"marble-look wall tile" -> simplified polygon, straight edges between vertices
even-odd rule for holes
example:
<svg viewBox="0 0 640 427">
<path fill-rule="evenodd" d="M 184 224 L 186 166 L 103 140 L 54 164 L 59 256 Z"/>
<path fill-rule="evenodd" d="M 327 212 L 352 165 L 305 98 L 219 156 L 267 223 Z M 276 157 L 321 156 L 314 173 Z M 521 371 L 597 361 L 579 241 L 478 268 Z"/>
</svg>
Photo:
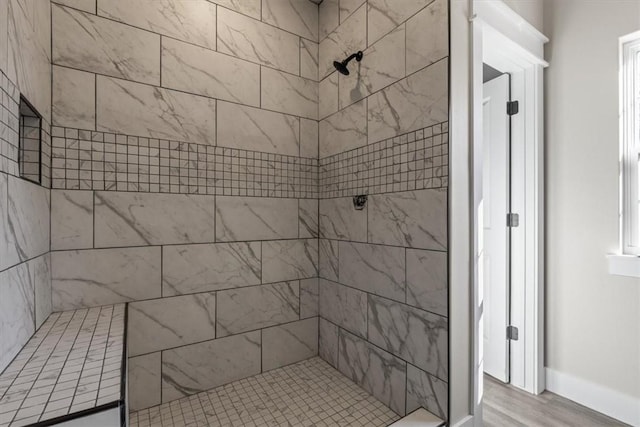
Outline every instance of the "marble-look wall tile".
<svg viewBox="0 0 640 427">
<path fill-rule="evenodd" d="M 374 94 L 368 98 L 368 141 L 371 143 L 443 122 L 448 120 L 448 61 L 444 59 Z"/>
<path fill-rule="evenodd" d="M 51 276 L 51 261 L 50 254 L 48 253 L 29 262 L 29 267 L 33 276 L 34 289 L 35 295 L 35 327 L 37 330 L 52 312 L 52 299 Z"/>
<path fill-rule="evenodd" d="M 48 189 L 13 176 L 8 176 L 8 241 L 14 243 L 14 248 L 9 249 L 16 252 L 20 261 L 30 259 L 49 251 L 50 233 L 50 193 Z M 11 254 L 9 258 L 16 259 Z"/>
<path fill-rule="evenodd" d="M 243 14 L 254 18 L 260 20 L 261 18 L 261 0 L 208 0 L 226 8 Z"/>
<path fill-rule="evenodd" d="M 338 89 L 338 73 L 334 72 L 319 82 L 319 113 L 318 117 L 320 120 L 324 119 L 338 111 L 339 103 L 338 96 L 339 98 Z"/>
<path fill-rule="evenodd" d="M 318 53 L 319 47 L 318 43 L 302 38 L 300 40 L 300 76 L 309 79 L 316 81 L 318 80 Z"/>
<path fill-rule="evenodd" d="M 163 296 L 185 294 L 226 289 L 261 284 L 261 246 L 259 242 L 238 242 L 234 243 L 202 244 L 167 246 L 163 247 L 162 280 Z"/>
<path fill-rule="evenodd" d="M 95 130 L 95 75 L 90 73 L 53 65 L 52 110 L 52 124 L 55 126 L 60 126 L 92 130 Z"/>
<path fill-rule="evenodd" d="M 112 304 L 161 297 L 161 247 L 145 247 L 143 248 L 126 248 L 52 252 L 51 256 L 52 276 L 53 310 L 58 311 Z"/>
<path fill-rule="evenodd" d="M 300 156 L 309 158 L 318 159 L 318 123 L 316 120 L 312 120 L 301 118 L 300 121 Z"/>
<path fill-rule="evenodd" d="M 81 10 L 86 12 L 96 14 L 96 0 L 52 0 L 52 3 L 56 3 L 62 5 L 68 6 L 77 9 Z"/>
<path fill-rule="evenodd" d="M 9 1 L 5 0 L 0 3 L 0 28 L 5 29 L 0 32 L 0 70 L 6 71 L 8 67 L 8 30 L 7 32 L 8 24 L 8 2 Z"/>
<path fill-rule="evenodd" d="M 216 9 L 215 5 L 205 0 L 191 0 L 187 2 L 168 0 L 145 0 L 137 2 L 133 8 L 129 0 L 98 0 L 97 9 L 98 15 L 103 16 L 160 34 L 212 49 L 216 48 Z"/>
<path fill-rule="evenodd" d="M 93 244 L 94 196 L 92 191 L 70 190 L 51 190 L 51 249 L 56 250 L 92 248 Z"/>
<path fill-rule="evenodd" d="M 243 15 L 224 8 L 218 8 L 218 30 L 217 48 L 220 52 L 294 74 L 298 74 L 300 65 L 299 60 L 299 38 L 290 33 L 260 22 Z"/>
<path fill-rule="evenodd" d="M 368 0 L 368 40 L 371 45 L 383 36 L 397 27 L 421 9 L 434 1 L 432 0 L 405 0 L 401 1 L 391 0 Z"/>
<path fill-rule="evenodd" d="M 331 322 L 360 336 L 366 337 L 367 331 L 367 294 L 363 292 L 332 282 L 320 278 L 319 285 L 319 312 L 320 316 Z"/>
<path fill-rule="evenodd" d="M 319 130 L 320 140 L 319 144 L 320 154 L 320 159 L 367 145 L 367 100 L 364 99 L 326 118 L 319 123 Z"/>
<path fill-rule="evenodd" d="M 353 71 L 349 76 L 339 75 L 340 108 L 343 108 L 405 77 L 405 26 L 402 25 L 391 32 L 364 51 L 364 58 L 359 64 L 353 64 Z"/>
<path fill-rule="evenodd" d="M 448 237 L 447 228 L 447 192 L 436 189 L 429 189 L 416 191 L 388 194 L 374 195 L 369 198 L 369 230 L 368 234 L 369 242 L 400 246 L 437 250 L 446 250 Z"/>
<path fill-rule="evenodd" d="M 258 374 L 261 370 L 261 335 L 260 330 L 248 333 L 204 342 L 162 352 L 162 397 L 163 403 L 223 385 L 239 379 Z"/>
<path fill-rule="evenodd" d="M 368 340 L 378 346 L 385 349 L 437 377 L 446 381 L 448 377 L 448 323 L 446 318 L 393 301 L 375 296 L 368 295 Z"/>
<path fill-rule="evenodd" d="M 343 22 L 363 4 L 367 0 L 340 0 L 339 11 L 340 9 L 340 22 Z"/>
<path fill-rule="evenodd" d="M 319 233 L 319 224 L 318 220 L 319 210 L 318 203 L 320 202 L 316 199 L 299 199 L 299 238 L 317 238 Z"/>
<path fill-rule="evenodd" d="M 339 269 L 338 254 L 339 242 L 334 240 L 320 239 L 319 242 L 319 277 L 329 280 L 337 282 L 338 280 Z"/>
<path fill-rule="evenodd" d="M 421 407 L 423 407 L 443 420 L 447 420 L 448 408 L 448 384 L 441 380 L 417 368 L 408 363 L 407 368 L 407 398 L 406 396 L 407 414 Z"/>
<path fill-rule="evenodd" d="M 323 78 L 334 71 L 333 61 L 341 61 L 349 55 L 358 51 L 364 51 L 367 47 L 367 12 L 366 7 L 360 7 L 333 32 L 320 42 L 319 51 L 319 78 Z M 355 63 L 351 67 L 357 67 Z"/>
<path fill-rule="evenodd" d="M 262 243 L 262 279 L 263 283 L 271 283 L 284 281 L 317 277 L 318 271 L 317 267 L 318 263 L 318 243 L 317 239 L 302 239 L 300 240 L 266 241 Z"/>
<path fill-rule="evenodd" d="M 211 292 L 129 303 L 128 337 L 129 341 L 128 349 L 130 357 L 208 340 L 215 338 L 216 300 L 215 292 Z"/>
<path fill-rule="evenodd" d="M 8 189 L 8 175 L 4 173 L 0 173 L 0 271 L 4 270 L 9 267 L 18 263 L 19 261 L 18 253 L 16 249 L 13 234 L 10 230 L 9 223 Z"/>
<path fill-rule="evenodd" d="M 406 60 L 407 74 L 410 74 L 443 58 L 448 55 L 449 48 L 448 9 L 447 0 L 436 0 L 406 22 L 406 46 L 407 56 Z"/>
<path fill-rule="evenodd" d="M 215 100 L 199 96 L 107 77 L 97 76 L 97 130 L 116 133 L 215 145 Z"/>
<path fill-rule="evenodd" d="M 407 270 L 407 304 L 444 316 L 448 316 L 448 257 L 446 252 L 440 252 L 420 250 L 412 250 L 408 249 L 406 254 Z"/>
<path fill-rule="evenodd" d="M 228 241 L 244 241 L 298 238 L 298 199 L 259 198 L 255 197 L 216 196 L 216 240 L 221 242 Z"/>
<path fill-rule="evenodd" d="M 321 41 L 338 27 L 339 23 L 339 0 L 323 0 L 319 6 L 319 40 Z"/>
<path fill-rule="evenodd" d="M 150 354 L 128 358 L 128 409 L 134 411 L 147 408 L 161 404 L 161 352 L 157 352 Z"/>
<path fill-rule="evenodd" d="M 362 210 L 355 210 L 351 196 L 346 198 L 320 199 L 319 206 L 320 237 L 324 238 L 357 241 L 367 241 L 367 207 Z"/>
<path fill-rule="evenodd" d="M 300 148 L 300 119 L 297 117 L 236 104 L 219 101 L 217 105 L 217 142 L 219 146 L 294 156 L 298 156 Z"/>
<path fill-rule="evenodd" d="M 260 100 L 260 67 L 261 66 L 204 48 L 167 38 L 162 38 L 162 86 L 168 88 L 218 99 L 231 101 L 252 106 L 259 106 Z"/>
<path fill-rule="evenodd" d="M 338 370 L 401 416 L 405 414 L 405 404 L 406 362 L 370 344 L 366 341 L 344 330 L 340 330 L 339 341 Z"/>
<path fill-rule="evenodd" d="M 304 279 L 300 281 L 300 318 L 303 319 L 318 316 L 319 308 L 319 278 L 312 278 L 310 279 Z"/>
<path fill-rule="evenodd" d="M 217 337 L 221 337 L 290 322 L 299 319 L 299 281 L 293 281 L 245 288 L 221 291 L 217 293 L 218 302 L 217 323 Z"/>
<path fill-rule="evenodd" d="M 319 91 L 317 82 L 312 80 L 300 77 L 268 68 L 262 66 L 261 73 L 262 80 L 261 89 L 261 104 L 262 108 L 316 120 L 318 115 L 318 99 Z"/>
<path fill-rule="evenodd" d="M 318 355 L 318 317 L 311 318 L 279 326 L 269 328 L 262 330 L 262 370 L 266 371 L 301 361 Z"/>
<path fill-rule="evenodd" d="M 117 247 L 143 245 L 202 243 L 215 241 L 214 227 L 215 219 L 215 196 L 121 192 L 95 192 L 95 247 Z"/>
<path fill-rule="evenodd" d="M 317 41 L 318 37 L 318 6 L 311 2 L 292 0 L 285 1 L 281 0 L 262 0 L 262 20 L 277 27 L 288 31 L 310 40 Z"/>
<path fill-rule="evenodd" d="M 0 342 L 0 372 L 3 371 L 35 331 L 34 326 L 35 321 L 34 312 L 35 306 L 34 295 L 35 291 L 32 272 L 31 274 L 29 263 L 22 263 L 15 267 L 0 273 L 0 334 L 2 338 Z"/>
<path fill-rule="evenodd" d="M 352 287 L 371 293 L 404 302 L 405 298 L 405 248 L 355 243 L 342 241 L 339 245 L 339 282 Z"/>
<path fill-rule="evenodd" d="M 324 360 L 335 368 L 338 368 L 338 340 L 339 328 L 330 322 L 322 318 L 319 318 L 319 356 Z"/>
<path fill-rule="evenodd" d="M 54 64 L 97 73 L 156 85 L 160 84 L 160 36 L 155 34 L 69 8 L 54 5 L 52 9 L 53 41 L 52 59 Z"/>
</svg>

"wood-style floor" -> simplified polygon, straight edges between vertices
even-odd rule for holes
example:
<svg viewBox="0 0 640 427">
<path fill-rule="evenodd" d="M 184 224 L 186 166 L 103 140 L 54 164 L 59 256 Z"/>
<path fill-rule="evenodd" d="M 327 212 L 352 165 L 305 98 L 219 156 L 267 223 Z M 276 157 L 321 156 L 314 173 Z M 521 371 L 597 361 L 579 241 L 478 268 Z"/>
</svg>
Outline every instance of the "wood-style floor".
<svg viewBox="0 0 640 427">
<path fill-rule="evenodd" d="M 626 426 L 626 425 L 562 397 L 547 391 L 537 396 L 531 395 L 515 388 L 501 383 L 485 374 L 483 418 L 485 427 L 522 426 L 557 427 L 562 426 L 588 427 L 611 426 Z"/>
</svg>

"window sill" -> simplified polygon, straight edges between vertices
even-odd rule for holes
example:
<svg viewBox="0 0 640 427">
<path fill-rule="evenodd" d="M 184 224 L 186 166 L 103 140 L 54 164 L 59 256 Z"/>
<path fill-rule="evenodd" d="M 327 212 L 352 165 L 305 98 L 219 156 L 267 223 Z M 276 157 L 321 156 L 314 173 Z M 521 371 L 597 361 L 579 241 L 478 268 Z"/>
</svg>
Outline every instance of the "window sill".
<svg viewBox="0 0 640 427">
<path fill-rule="evenodd" d="M 609 274 L 623 276 L 640 278 L 640 256 L 626 255 L 607 255 L 608 266 Z"/>
</svg>

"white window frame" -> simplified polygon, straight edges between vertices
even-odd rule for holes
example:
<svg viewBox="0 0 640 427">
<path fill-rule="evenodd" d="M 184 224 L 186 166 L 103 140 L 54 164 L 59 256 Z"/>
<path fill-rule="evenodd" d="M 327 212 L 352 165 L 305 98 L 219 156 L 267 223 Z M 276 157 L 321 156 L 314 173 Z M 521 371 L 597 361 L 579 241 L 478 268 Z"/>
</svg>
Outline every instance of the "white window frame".
<svg viewBox="0 0 640 427">
<path fill-rule="evenodd" d="M 640 98 L 640 32 L 636 32 L 620 38 L 620 119 L 621 211 L 620 237 L 622 255 L 638 257 L 640 253 Z"/>
</svg>

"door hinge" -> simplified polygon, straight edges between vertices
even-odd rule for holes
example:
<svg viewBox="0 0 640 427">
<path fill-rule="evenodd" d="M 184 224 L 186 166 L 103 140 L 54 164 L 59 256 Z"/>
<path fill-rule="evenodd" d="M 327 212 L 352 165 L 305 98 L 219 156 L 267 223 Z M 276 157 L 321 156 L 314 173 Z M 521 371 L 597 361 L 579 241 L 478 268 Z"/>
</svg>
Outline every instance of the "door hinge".
<svg viewBox="0 0 640 427">
<path fill-rule="evenodd" d="M 510 117 L 519 113 L 519 102 L 517 101 L 508 101 L 507 104 L 507 113 Z"/>
<path fill-rule="evenodd" d="M 514 228 L 519 226 L 519 214 L 515 213 L 511 213 L 507 214 L 507 227 L 511 227 Z"/>
<path fill-rule="evenodd" d="M 508 326 L 507 329 L 506 333 L 507 337 L 508 340 L 512 340 L 517 341 L 518 339 L 518 328 L 514 326 Z"/>
</svg>

